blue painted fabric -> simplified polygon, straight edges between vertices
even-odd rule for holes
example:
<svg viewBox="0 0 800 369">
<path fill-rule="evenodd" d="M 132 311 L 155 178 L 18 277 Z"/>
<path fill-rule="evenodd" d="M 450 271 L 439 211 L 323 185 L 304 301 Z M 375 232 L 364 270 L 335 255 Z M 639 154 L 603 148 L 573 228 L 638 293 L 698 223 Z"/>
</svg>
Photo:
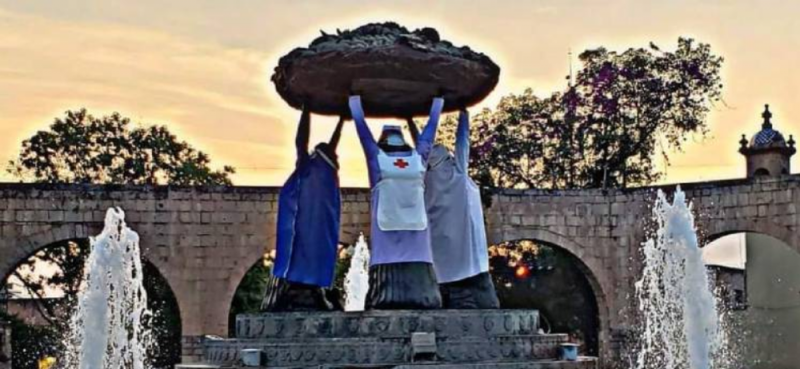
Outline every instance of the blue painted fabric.
<svg viewBox="0 0 800 369">
<path fill-rule="evenodd" d="M 340 216 L 341 204 L 338 171 L 334 162 L 320 151 L 316 151 L 313 155 L 301 155 L 294 171 L 281 190 L 279 197 L 277 231 L 276 259 L 273 270 L 273 275 L 293 282 L 326 287 L 332 286 L 339 239 Z"/>
</svg>

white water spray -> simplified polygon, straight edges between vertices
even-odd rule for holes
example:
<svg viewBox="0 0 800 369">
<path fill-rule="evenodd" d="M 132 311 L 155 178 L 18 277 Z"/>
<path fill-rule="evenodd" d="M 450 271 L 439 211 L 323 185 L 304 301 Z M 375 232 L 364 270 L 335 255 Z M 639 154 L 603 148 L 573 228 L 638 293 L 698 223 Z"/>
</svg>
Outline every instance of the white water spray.
<svg viewBox="0 0 800 369">
<path fill-rule="evenodd" d="M 367 293 L 369 288 L 369 282 L 368 271 L 370 256 L 369 249 L 362 233 L 356 244 L 354 253 L 351 259 L 350 267 L 346 275 L 344 284 L 345 294 L 345 311 L 363 311 L 365 307 Z"/>
<path fill-rule="evenodd" d="M 147 308 L 147 297 L 143 285 L 143 275 L 138 234 L 126 227 L 123 211 L 119 208 L 107 210 L 103 232 L 91 241 L 91 251 L 85 266 L 86 280 L 85 288 L 78 294 L 78 306 L 70 324 L 69 346 L 66 359 L 66 367 L 78 369 L 145 369 L 146 349 L 151 343 L 151 335 L 143 326 L 143 322 L 151 315 Z"/>
<path fill-rule="evenodd" d="M 641 345 L 637 358 L 636 369 L 703 369 L 718 368 L 715 364 L 723 339 L 720 328 L 715 299 L 710 287 L 706 269 L 698 243 L 691 206 L 686 203 L 685 194 L 678 188 L 674 195 L 673 204 L 669 203 L 664 193 L 659 191 L 653 212 L 658 228 L 657 233 L 643 245 L 644 265 L 641 279 L 636 284 L 637 297 L 644 322 Z"/>
</svg>

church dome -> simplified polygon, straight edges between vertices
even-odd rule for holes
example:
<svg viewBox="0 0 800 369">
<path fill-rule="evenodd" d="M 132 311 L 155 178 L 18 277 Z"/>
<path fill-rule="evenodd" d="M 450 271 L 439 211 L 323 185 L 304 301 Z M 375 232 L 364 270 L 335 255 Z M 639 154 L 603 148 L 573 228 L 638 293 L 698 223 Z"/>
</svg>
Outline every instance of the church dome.
<svg viewBox="0 0 800 369">
<path fill-rule="evenodd" d="M 771 128 L 764 128 L 752 137 L 749 143 L 749 148 L 786 147 L 786 142 L 782 134 L 778 131 Z"/>
<path fill-rule="evenodd" d="M 765 109 L 762 115 L 763 119 L 762 128 L 748 141 L 744 134 L 739 142 L 740 146 L 739 152 L 745 156 L 747 164 L 747 178 L 764 176 L 779 175 L 787 175 L 791 173 L 790 159 L 796 152 L 795 146 L 796 142 L 790 134 L 788 142 L 780 132 L 773 128 L 771 120 L 772 114 L 769 110 L 769 105 L 765 105 Z"/>
<path fill-rule="evenodd" d="M 761 114 L 764 120 L 762 124 L 762 129 L 753 136 L 749 142 L 748 147 L 752 149 L 773 148 L 782 148 L 787 147 L 787 143 L 783 135 L 779 131 L 774 129 L 771 120 L 772 114 L 769 110 L 769 105 L 765 105 L 765 111 Z"/>
</svg>

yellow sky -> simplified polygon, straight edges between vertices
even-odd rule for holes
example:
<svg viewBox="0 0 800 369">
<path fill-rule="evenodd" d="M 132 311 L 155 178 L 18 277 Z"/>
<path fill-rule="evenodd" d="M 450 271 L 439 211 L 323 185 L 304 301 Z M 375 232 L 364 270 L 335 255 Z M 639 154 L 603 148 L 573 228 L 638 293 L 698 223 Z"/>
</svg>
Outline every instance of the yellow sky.
<svg viewBox="0 0 800 369">
<path fill-rule="evenodd" d="M 46 127 L 65 110 L 85 107 L 95 114 L 117 111 L 139 122 L 164 124 L 196 147 L 210 153 L 216 165 L 230 164 L 239 170 L 233 181 L 240 185 L 279 185 L 293 166 L 293 137 L 297 113 L 279 99 L 268 79 L 278 57 L 318 36 L 319 29 L 351 28 L 368 21 L 395 20 L 410 27 L 433 26 L 447 39 L 490 54 L 503 69 L 499 87 L 484 104 L 493 105 L 502 95 L 529 87 L 542 96 L 562 87 L 568 66 L 567 50 L 579 51 L 600 45 L 618 49 L 657 43 L 663 48 L 674 48 L 678 36 L 691 36 L 708 43 L 726 59 L 723 70 L 725 102 L 710 115 L 711 134 L 704 142 L 695 137 L 683 153 L 674 154 L 664 182 L 670 183 L 742 176 L 745 164 L 736 152 L 740 133 L 753 134 L 759 127 L 763 103 L 771 103 L 776 127 L 787 134 L 800 132 L 800 101 L 796 89 L 800 84 L 800 23 L 800 2 L 741 0 L 716 1 L 472 0 L 429 1 L 282 0 L 278 1 L 147 0 L 134 2 L 75 0 L 71 1 L 0 0 L 0 159 L 4 163 L 13 158 L 21 140 Z M 352 127 L 346 127 L 341 148 L 343 186 L 366 184 L 362 154 Z M 327 140 L 334 119 L 317 117 L 313 129 L 313 140 Z M 3 172 L 0 181 L 12 180 Z"/>
</svg>

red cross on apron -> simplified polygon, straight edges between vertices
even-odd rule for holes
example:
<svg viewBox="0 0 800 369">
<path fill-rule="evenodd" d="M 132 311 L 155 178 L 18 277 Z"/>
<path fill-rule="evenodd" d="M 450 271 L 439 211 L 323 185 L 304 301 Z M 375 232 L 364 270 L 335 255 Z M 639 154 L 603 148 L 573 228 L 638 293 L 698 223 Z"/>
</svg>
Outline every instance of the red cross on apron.
<svg viewBox="0 0 800 369">
<path fill-rule="evenodd" d="M 408 162 L 401 158 L 398 158 L 393 164 L 394 166 L 399 168 L 401 169 L 405 169 L 409 164 Z"/>
</svg>

